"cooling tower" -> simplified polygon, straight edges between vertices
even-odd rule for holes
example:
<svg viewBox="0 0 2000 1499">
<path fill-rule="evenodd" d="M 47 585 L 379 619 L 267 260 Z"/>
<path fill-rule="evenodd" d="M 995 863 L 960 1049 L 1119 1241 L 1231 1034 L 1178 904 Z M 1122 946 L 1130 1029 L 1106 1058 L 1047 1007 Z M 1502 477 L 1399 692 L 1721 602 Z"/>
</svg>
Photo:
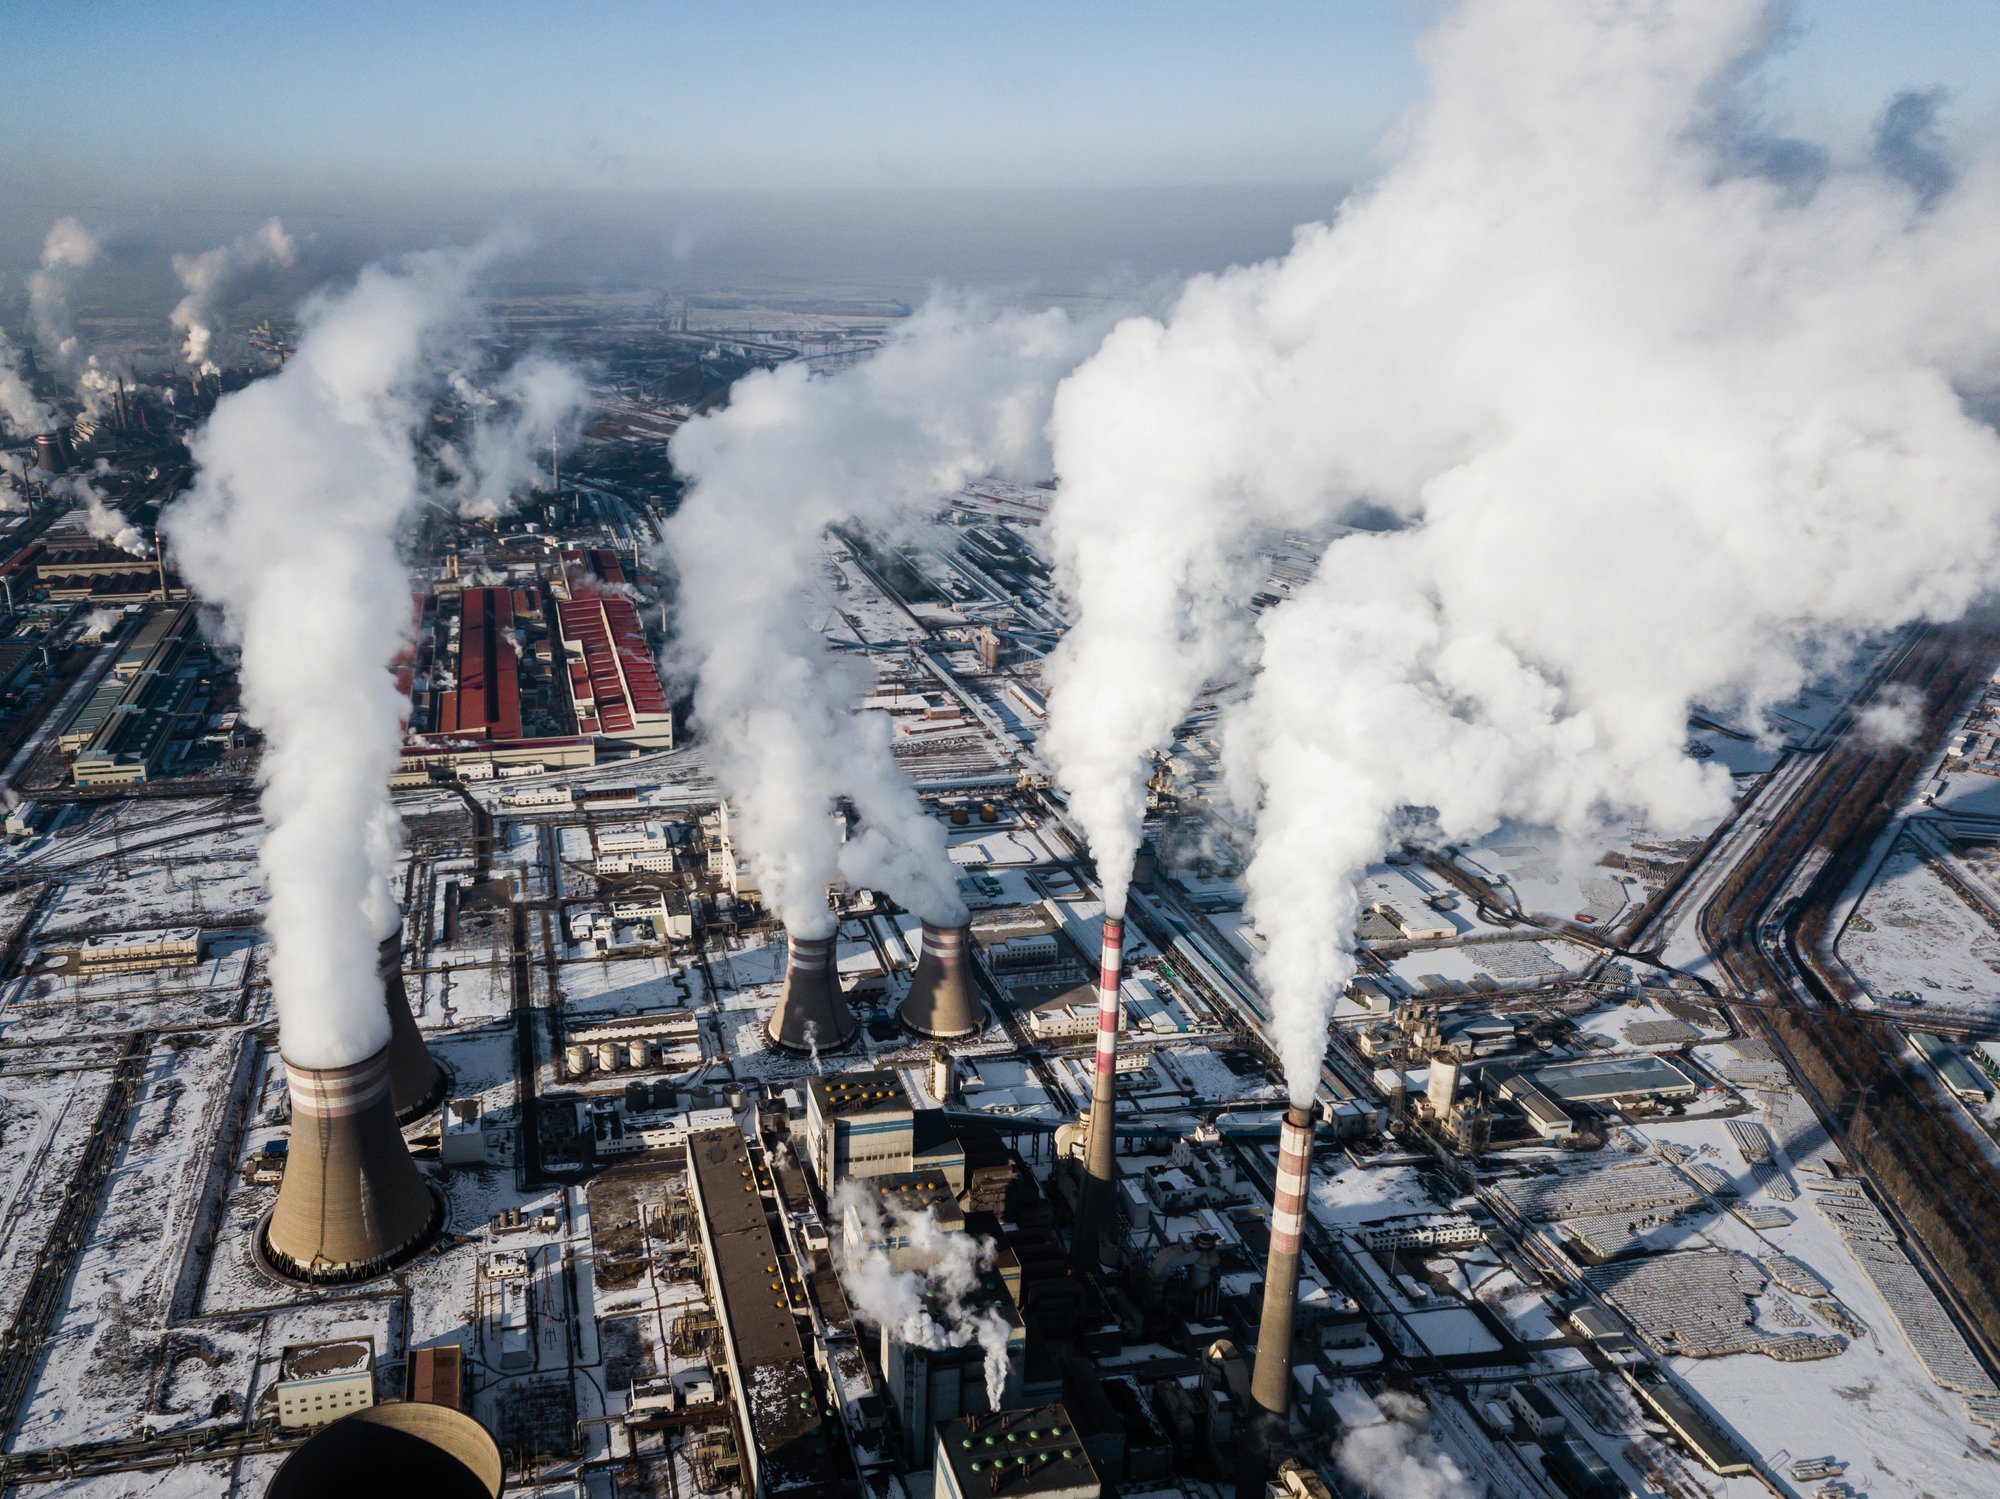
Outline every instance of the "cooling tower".
<svg viewBox="0 0 2000 1499">
<path fill-rule="evenodd" d="M 497 1499 L 503 1488 L 502 1456 L 492 1436 L 473 1417 L 441 1405 L 406 1401 L 354 1411 L 319 1430 L 285 1460 L 265 1491 L 266 1499 L 344 1499 L 358 1493 L 398 1489 L 432 1499 Z"/>
<path fill-rule="evenodd" d="M 1288 1108 L 1282 1122 L 1263 1305 L 1252 1382 L 1252 1398 L 1258 1410 L 1253 1414 L 1259 1425 L 1281 1436 L 1288 1421 L 1293 1330 L 1312 1147 L 1313 1121 L 1311 1110 L 1294 1105 Z"/>
<path fill-rule="evenodd" d="M 921 951 L 911 987 L 897 1015 L 902 1024 L 914 1033 L 934 1040 L 960 1040 L 976 1036 L 984 1027 L 984 1008 L 974 989 L 969 964 L 970 926 L 944 927 L 922 923 Z"/>
<path fill-rule="evenodd" d="M 370 1278 L 421 1250 L 442 1223 L 442 1207 L 422 1179 L 404 1143 L 391 1103 L 389 1047 L 360 1063 L 331 1069 L 306 1069 L 286 1062 L 293 1126 L 277 1201 L 263 1232 L 263 1250 L 275 1269 L 298 1280 L 333 1283 Z"/>
<path fill-rule="evenodd" d="M 378 950 L 378 970 L 390 1019 L 391 1037 L 387 1050 L 392 1104 L 398 1123 L 407 1123 L 438 1106 L 448 1086 L 445 1076 L 428 1051 L 413 1016 L 401 971 L 400 937 L 393 934 L 382 941 Z"/>
<path fill-rule="evenodd" d="M 1123 918 L 1106 918 L 1103 925 L 1098 993 L 1098 1015 L 1092 1098 L 1086 1144 L 1085 1173 L 1081 1181 L 1073 1249 L 1077 1264 L 1086 1270 L 1101 1263 L 1101 1237 L 1113 1211 L 1116 1176 L 1114 1151 L 1116 1051 L 1120 1022 L 1120 989 L 1122 981 Z"/>
<path fill-rule="evenodd" d="M 787 933 L 787 965 L 779 1002 L 767 1025 L 767 1036 L 776 1047 L 799 1055 L 842 1050 L 854 1041 L 859 1025 L 839 993 L 835 970 L 836 937 L 804 938 Z"/>
</svg>

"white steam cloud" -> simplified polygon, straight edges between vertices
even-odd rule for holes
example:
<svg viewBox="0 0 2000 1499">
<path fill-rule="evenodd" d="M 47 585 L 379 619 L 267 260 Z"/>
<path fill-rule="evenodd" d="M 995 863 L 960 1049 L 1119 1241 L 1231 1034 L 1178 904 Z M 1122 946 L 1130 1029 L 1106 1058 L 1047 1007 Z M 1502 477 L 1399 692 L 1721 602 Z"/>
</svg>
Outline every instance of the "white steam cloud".
<svg viewBox="0 0 2000 1499">
<path fill-rule="evenodd" d="M 78 349 L 71 298 L 78 278 L 98 260 L 102 248 L 98 237 L 73 217 L 64 216 L 56 221 L 46 237 L 38 268 L 27 276 L 30 318 L 39 347 L 52 359 L 65 368 L 74 364 Z"/>
<path fill-rule="evenodd" d="M 400 831 L 387 786 L 397 762 L 405 708 L 390 671 L 410 624 L 409 579 L 397 553 L 398 536 L 428 493 L 416 445 L 445 371 L 475 330 L 474 280 L 497 251 L 489 242 L 473 249 L 431 252 L 368 268 L 345 290 L 316 297 L 301 310 L 298 352 L 279 373 L 223 398 L 192 443 L 197 483 L 163 520 L 185 576 L 199 595 L 220 607 L 228 637 L 240 646 L 244 711 L 268 738 L 262 767 L 273 980 L 285 1056 L 303 1067 L 357 1063 L 388 1043 L 388 1021 L 375 971 L 377 941 L 395 928 L 396 909 L 385 878 L 393 870 Z"/>
<path fill-rule="evenodd" d="M 980 1346 L 989 1409 L 1002 1410 L 1009 1369 L 1007 1321 L 991 1306 L 974 1310 L 967 1304 L 996 1259 L 992 1241 L 942 1227 L 931 1211 L 915 1212 L 890 1203 L 886 1208 L 876 1193 L 849 1179 L 836 1186 L 831 1205 L 837 1218 L 852 1218 L 864 1242 L 855 1244 L 852 1232 L 843 1236 L 839 1249 L 839 1271 L 850 1306 L 861 1322 L 889 1329 L 907 1345 L 935 1350 Z M 891 1240 L 900 1242 L 896 1261 L 878 1245 Z"/>
<path fill-rule="evenodd" d="M 252 231 L 194 256 L 175 254 L 172 263 L 186 293 L 170 314 L 171 324 L 183 333 L 185 361 L 204 375 L 218 372 L 210 357 L 220 311 L 235 285 L 250 272 L 267 267 L 288 268 L 296 263 L 297 245 L 275 217 Z"/>
<path fill-rule="evenodd" d="M 1391 166 L 1281 260 L 1193 282 L 1166 319 L 1125 324 L 1062 391 L 1055 412 L 1060 544 L 1082 618 L 1060 658 L 1051 736 L 1102 867 L 1117 865 L 1136 839 L 1144 763 L 1218 664 L 1253 545 L 1272 528 L 1326 519 L 1363 503 L 1396 516 L 1401 529 L 1333 541 L 1313 582 L 1263 620 L 1262 671 L 1226 737 L 1232 793 L 1259 812 L 1249 908 L 1268 945 L 1261 969 L 1293 1098 L 1311 1097 L 1333 996 L 1350 972 L 1356 877 L 1414 807 L 1443 839 L 1472 839 L 1512 817 L 1588 836 L 1619 811 L 1685 827 L 1727 806 L 1728 778 L 1682 755 L 1690 701 L 1758 711 L 1883 627 L 1958 615 L 1985 590 L 2000 556 L 2000 439 L 1967 405 L 1994 388 L 2000 309 L 1985 289 L 2000 245 L 2000 163 L 1990 151 L 1913 182 L 1906 149 L 1836 172 L 1810 150 L 1745 139 L 1729 94 L 1776 29 L 1757 0 L 1593 0 L 1553 10 L 1526 0 L 1470 0 L 1423 43 L 1431 91 L 1400 128 Z M 1779 181 L 1749 168 L 1805 163 Z"/>
<path fill-rule="evenodd" d="M 27 437 L 50 429 L 54 423 L 54 414 L 30 387 L 21 365 L 20 354 L 4 332 L 0 332 L 0 427 L 18 437 Z"/>
<path fill-rule="evenodd" d="M 925 814 L 907 777 L 890 756 L 887 724 L 853 707 L 870 686 L 866 667 L 831 657 L 805 605 L 827 527 L 849 521 L 879 531 L 913 526 L 970 480 L 993 474 L 1041 478 L 1049 470 L 1044 427 L 1051 391 L 1084 346 L 1078 330 L 1062 312 L 993 314 L 978 306 L 943 303 L 921 309 L 871 360 L 835 375 L 815 379 L 797 365 L 739 381 L 726 408 L 686 424 L 673 441 L 673 461 L 691 483 L 686 501 L 666 528 L 665 547 L 679 578 L 678 638 L 668 667 L 697 682 L 695 705 L 700 730 L 717 746 L 716 772 L 739 815 L 742 841 L 765 894 L 788 927 L 802 936 L 828 936 L 834 927 L 824 894 L 835 874 L 884 891 L 927 921 L 952 925 L 965 919 L 940 824 Z M 860 814 L 858 835 L 841 845 L 830 814 L 844 795 Z"/>
<path fill-rule="evenodd" d="M 573 445 L 589 393 L 582 374 L 573 366 L 545 354 L 531 353 L 506 370 L 489 388 L 482 388 L 461 374 L 452 383 L 473 414 L 470 439 L 463 450 L 448 444 L 438 454 L 451 479 L 451 487 L 461 514 L 490 520 L 499 514 L 539 476 L 539 459 L 554 446 L 560 449 Z"/>
<path fill-rule="evenodd" d="M 1429 1410 L 1417 1397 L 1387 1389 L 1374 1398 L 1385 1421 L 1357 1428 L 1343 1436 L 1335 1457 L 1341 1473 L 1367 1499 L 1478 1499 L 1483 1492 L 1428 1432 Z"/>
<path fill-rule="evenodd" d="M 49 484 L 50 491 L 77 501 L 82 509 L 88 534 L 140 558 L 152 557 L 155 550 L 144 532 L 123 513 L 111 504 L 94 481 L 110 472 L 109 464 L 100 458 L 90 474 L 68 474 L 55 479 Z"/>
</svg>

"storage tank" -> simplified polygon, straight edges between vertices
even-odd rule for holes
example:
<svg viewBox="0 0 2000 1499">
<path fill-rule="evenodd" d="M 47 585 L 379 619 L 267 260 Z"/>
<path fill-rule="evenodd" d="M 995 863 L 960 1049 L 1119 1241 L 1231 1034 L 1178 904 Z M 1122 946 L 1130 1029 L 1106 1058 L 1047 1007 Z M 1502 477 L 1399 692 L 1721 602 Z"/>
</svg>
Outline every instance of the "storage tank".
<svg viewBox="0 0 2000 1499">
<path fill-rule="evenodd" d="M 616 1042 L 599 1042 L 594 1050 L 597 1069 L 603 1072 L 612 1072 L 618 1069 L 620 1048 Z"/>
<path fill-rule="evenodd" d="M 587 1075 L 591 1069 L 592 1054 L 589 1048 L 582 1045 L 573 1044 L 566 1047 L 564 1054 L 566 1075 L 573 1078 Z"/>
<path fill-rule="evenodd" d="M 625 1049 L 627 1062 L 630 1067 L 640 1069 L 647 1067 L 650 1059 L 649 1043 L 645 1038 L 627 1041 Z"/>
</svg>

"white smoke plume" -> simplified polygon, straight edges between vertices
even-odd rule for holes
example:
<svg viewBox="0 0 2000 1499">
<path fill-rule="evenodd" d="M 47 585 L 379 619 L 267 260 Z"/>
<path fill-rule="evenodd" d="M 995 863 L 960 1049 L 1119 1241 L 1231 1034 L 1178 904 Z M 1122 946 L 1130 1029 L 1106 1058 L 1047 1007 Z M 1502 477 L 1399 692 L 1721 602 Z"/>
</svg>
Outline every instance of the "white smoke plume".
<svg viewBox="0 0 2000 1499">
<path fill-rule="evenodd" d="M 476 329 L 475 280 L 499 248 L 490 242 L 471 249 L 429 252 L 367 269 L 346 289 L 312 298 L 301 311 L 298 351 L 280 372 L 223 398 L 191 444 L 198 479 L 162 522 L 195 593 L 220 608 L 227 637 L 240 647 L 244 713 L 264 731 L 266 925 L 273 938 L 272 974 L 285 1057 L 300 1066 L 328 1067 L 358 1062 L 387 1044 L 388 1022 L 375 972 L 376 942 L 395 929 L 396 909 L 385 878 L 394 870 L 400 828 L 388 794 L 407 710 L 390 669 L 411 628 L 409 579 L 396 551 L 399 534 L 427 495 L 416 444 L 445 371 Z"/>
<path fill-rule="evenodd" d="M 52 480 L 49 486 L 50 492 L 75 500 L 82 509 L 88 534 L 137 557 L 151 557 L 155 550 L 144 532 L 106 498 L 95 482 L 110 472 L 109 464 L 100 458 L 89 474 L 77 473 L 63 475 Z"/>
<path fill-rule="evenodd" d="M 48 430 L 54 425 L 54 413 L 32 390 L 21 367 L 20 354 L 4 332 L 0 332 L 0 429 L 25 438 Z"/>
<path fill-rule="evenodd" d="M 183 333 L 185 362 L 203 374 L 218 373 L 210 358 L 220 311 L 235 285 L 248 273 L 265 267 L 288 268 L 296 263 L 297 244 L 275 217 L 249 233 L 243 234 L 227 243 L 192 256 L 175 254 L 172 263 L 186 293 L 170 314 L 171 324 Z"/>
<path fill-rule="evenodd" d="M 96 608 L 86 615 L 81 625 L 80 634 L 84 637 L 101 639 L 118 629 L 125 619 L 124 612 L 107 608 Z"/>
<path fill-rule="evenodd" d="M 1429 1411 L 1420 1399 L 1394 1390 L 1386 1390 L 1374 1397 L 1385 1421 L 1353 1429 L 1342 1438 L 1335 1458 L 1342 1474 L 1368 1499 L 1478 1499 L 1483 1491 L 1429 1433 Z"/>
<path fill-rule="evenodd" d="M 472 413 L 471 437 L 463 450 L 447 444 L 439 452 L 461 514 L 482 519 L 494 518 L 539 477 L 541 460 L 553 447 L 566 448 L 575 442 L 589 392 L 582 374 L 573 366 L 545 354 L 529 353 L 509 368 L 488 388 L 481 388 L 461 373 L 452 382 Z"/>
<path fill-rule="evenodd" d="M 824 893 L 836 873 L 883 890 L 924 919 L 947 926 L 965 920 L 941 825 L 925 814 L 907 777 L 891 759 L 887 722 L 853 707 L 870 686 L 864 665 L 834 660 L 815 631 L 805 598 L 821 563 L 826 528 L 849 521 L 880 531 L 916 525 L 968 481 L 991 474 L 1038 477 L 1049 471 L 1043 427 L 1052 389 L 1085 344 L 1081 331 L 1061 312 L 992 314 L 980 306 L 938 302 L 919 311 L 872 359 L 838 374 L 816 379 L 795 365 L 740 380 L 727 408 L 689 422 L 673 439 L 673 459 L 690 486 L 683 507 L 667 525 L 664 549 L 679 578 L 677 629 L 668 669 L 696 682 L 696 722 L 717 749 L 716 772 L 739 815 L 742 843 L 776 912 L 800 936 L 825 936 L 834 928 Z M 830 814 L 845 795 L 861 819 L 858 834 L 841 845 Z"/>
<path fill-rule="evenodd" d="M 1002 1410 L 1009 1369 L 1009 1324 L 993 1307 L 971 1308 L 967 1303 L 996 1261 L 992 1241 L 942 1227 L 931 1210 L 915 1211 L 884 1203 L 876 1193 L 850 1179 L 837 1185 L 830 1204 L 837 1221 L 852 1219 L 852 1231 L 843 1234 L 839 1247 L 839 1271 L 849 1304 L 861 1322 L 889 1329 L 906 1344 L 936 1350 L 979 1345 L 990 1410 Z M 898 1241 L 895 1259 L 879 1245 Z"/>
<path fill-rule="evenodd" d="M 1593 0 L 1552 10 L 1527 0 L 1469 0 L 1424 41 L 1430 94 L 1400 126 L 1386 172 L 1280 260 L 1193 282 L 1166 319 L 1125 325 L 1061 393 L 1055 410 L 1060 532 L 1082 616 L 1051 713 L 1073 739 L 1102 724 L 1109 742 L 1087 768 L 1112 829 L 1089 828 L 1101 867 L 1129 848 L 1142 765 L 1217 663 L 1245 557 L 1265 530 L 1369 505 L 1401 528 L 1337 538 L 1312 582 L 1263 620 L 1262 674 L 1226 737 L 1233 794 L 1260 811 L 1250 910 L 1268 944 L 1261 969 L 1293 1098 L 1311 1097 L 1333 995 L 1350 972 L 1356 877 L 1409 807 L 1424 809 L 1437 836 L 1462 841 L 1513 817 L 1588 836 L 1612 813 L 1638 811 L 1660 828 L 1694 825 L 1727 806 L 1729 780 L 1682 755 L 1691 700 L 1755 711 L 1788 696 L 1872 630 L 1959 614 L 1984 591 L 2000 556 L 2000 440 L 1966 405 L 1994 388 L 2000 309 L 1983 288 L 2000 243 L 2000 161 L 1988 150 L 1916 185 L 1880 163 L 1771 180 L 1746 165 L 1817 157 L 1745 140 L 1731 96 L 1777 28 L 1758 0 Z M 1103 535 L 1126 515 L 1136 560 Z"/>
<path fill-rule="evenodd" d="M 102 248 L 98 237 L 73 217 L 58 218 L 46 237 L 38 268 L 27 277 L 29 313 L 39 347 L 59 365 L 67 368 L 75 364 L 78 347 L 71 297 L 79 277 L 98 260 Z"/>
</svg>

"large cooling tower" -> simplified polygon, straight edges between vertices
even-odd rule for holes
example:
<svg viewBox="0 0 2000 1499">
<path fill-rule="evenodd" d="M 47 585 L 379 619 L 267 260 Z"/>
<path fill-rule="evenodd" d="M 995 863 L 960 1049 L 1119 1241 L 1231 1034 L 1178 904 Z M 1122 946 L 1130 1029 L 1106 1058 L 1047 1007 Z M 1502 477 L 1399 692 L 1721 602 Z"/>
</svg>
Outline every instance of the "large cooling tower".
<svg viewBox="0 0 2000 1499">
<path fill-rule="evenodd" d="M 974 988 L 969 968 L 970 926 L 943 927 L 922 923 L 921 951 L 911 987 L 897 1015 L 902 1024 L 916 1034 L 936 1040 L 959 1040 L 976 1036 L 984 1027 L 984 1008 Z"/>
<path fill-rule="evenodd" d="M 1114 1209 L 1116 1170 L 1114 1151 L 1116 1051 L 1120 1022 L 1120 997 L 1124 924 L 1122 918 L 1106 918 L 1103 925 L 1098 993 L 1098 1016 L 1093 1084 L 1085 1158 L 1085 1173 L 1081 1181 L 1073 1246 L 1076 1263 L 1087 1270 L 1100 1264 L 1102 1236 Z"/>
<path fill-rule="evenodd" d="M 424 1183 L 405 1145 L 391 1104 L 390 1047 L 360 1063 L 331 1069 L 308 1069 L 285 1063 L 293 1116 L 290 1143 L 277 1201 L 264 1231 L 263 1248 L 276 1269 L 297 1279 L 335 1283 L 369 1278 L 404 1260 L 427 1243 L 441 1223 L 441 1204 Z"/>
<path fill-rule="evenodd" d="M 858 1023 L 840 995 L 835 970 L 836 938 L 803 938 L 787 933 L 787 965 L 779 1002 L 767 1025 L 767 1036 L 777 1048 L 800 1054 L 822 1053 L 846 1048 L 857 1036 Z"/>
<path fill-rule="evenodd" d="M 447 1086 L 445 1076 L 428 1051 L 413 1016 L 402 974 L 399 936 L 393 934 L 382 941 L 378 950 L 378 971 L 392 1030 L 387 1052 L 392 1103 L 397 1120 L 405 1124 L 439 1105 Z"/>
<path fill-rule="evenodd" d="M 1295 1105 L 1287 1109 L 1281 1128 L 1263 1305 L 1252 1382 L 1252 1393 L 1258 1424 L 1281 1436 L 1288 1422 L 1294 1321 L 1313 1138 L 1312 1111 Z"/>
<path fill-rule="evenodd" d="M 318 1431 L 284 1461 L 265 1491 L 266 1499 L 344 1499 L 357 1493 L 399 1490 L 433 1499 L 497 1499 L 503 1488 L 502 1456 L 492 1436 L 472 1416 L 441 1406 L 417 1401 L 376 1406 L 352 1412 Z"/>
</svg>

